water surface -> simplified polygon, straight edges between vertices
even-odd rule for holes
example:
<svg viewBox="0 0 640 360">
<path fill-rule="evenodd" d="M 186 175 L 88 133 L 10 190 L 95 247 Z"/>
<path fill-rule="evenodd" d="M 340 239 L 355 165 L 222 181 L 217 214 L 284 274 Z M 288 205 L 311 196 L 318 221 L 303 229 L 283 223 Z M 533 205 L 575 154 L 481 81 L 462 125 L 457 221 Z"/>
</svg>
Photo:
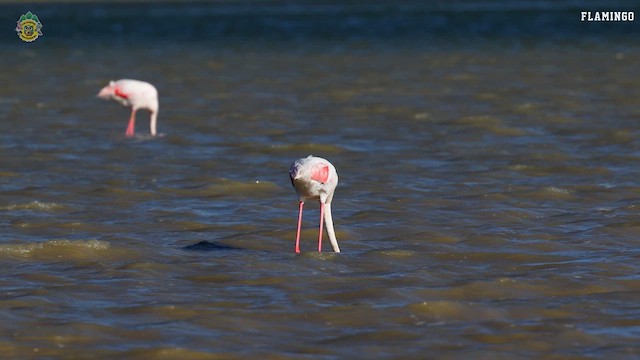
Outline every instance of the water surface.
<svg viewBox="0 0 640 360">
<path fill-rule="evenodd" d="M 0 353 L 9 358 L 152 358 L 165 359 L 256 358 L 455 358 L 634 358 L 640 354 L 640 238 L 639 58 L 638 31 L 623 24 L 579 24 L 574 8 L 517 11 L 395 8 L 391 12 L 355 6 L 308 9 L 275 6 L 264 12 L 206 5 L 162 5 L 143 17 L 136 9 L 101 4 L 60 7 L 45 5 L 32 9 L 45 24 L 44 36 L 28 46 L 7 35 L 2 38 L 0 82 Z M 286 173 L 293 160 L 310 154 L 325 157 L 336 166 L 340 179 L 332 207 L 342 254 L 315 252 L 318 206 L 310 203 L 305 213 L 302 254 L 293 254 L 297 200 Z M 139 113 L 136 138 L 124 138 L 129 110 L 93 97 L 109 79 L 134 78 L 153 82 L 160 92 L 159 138 L 149 138 L 147 113 Z M 99 19 L 83 33 L 86 17 L 74 17 L 77 8 Z"/>
</svg>

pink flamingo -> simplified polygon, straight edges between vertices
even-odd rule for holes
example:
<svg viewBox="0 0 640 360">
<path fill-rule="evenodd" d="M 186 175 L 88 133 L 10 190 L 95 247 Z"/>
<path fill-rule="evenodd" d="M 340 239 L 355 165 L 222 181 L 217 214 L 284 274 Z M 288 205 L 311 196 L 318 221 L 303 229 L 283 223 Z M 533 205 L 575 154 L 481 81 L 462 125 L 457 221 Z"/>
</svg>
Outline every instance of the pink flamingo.
<svg viewBox="0 0 640 360">
<path fill-rule="evenodd" d="M 295 250 L 296 254 L 300 252 L 300 240 L 302 217 L 304 202 L 308 199 L 318 199 L 320 203 L 320 218 L 318 244 L 318 251 L 322 252 L 323 220 L 324 220 L 329 238 L 334 252 L 339 253 L 340 251 L 336 237 L 332 219 L 331 204 L 335 189 L 338 183 L 338 176 L 335 167 L 326 159 L 310 155 L 306 158 L 302 158 L 295 161 L 291 166 L 289 170 L 289 175 L 292 183 L 299 197 L 299 214 L 298 218 Z"/>
<path fill-rule="evenodd" d="M 159 108 L 157 91 L 154 86 L 146 82 L 136 80 L 124 79 L 116 81 L 112 81 L 97 94 L 97 97 L 104 99 L 112 99 L 127 107 L 131 107 L 131 114 L 125 136 L 130 137 L 134 136 L 135 130 L 135 121 L 136 111 L 140 109 L 146 109 L 150 111 L 150 135 L 156 136 L 156 127 L 158 108 Z"/>
</svg>

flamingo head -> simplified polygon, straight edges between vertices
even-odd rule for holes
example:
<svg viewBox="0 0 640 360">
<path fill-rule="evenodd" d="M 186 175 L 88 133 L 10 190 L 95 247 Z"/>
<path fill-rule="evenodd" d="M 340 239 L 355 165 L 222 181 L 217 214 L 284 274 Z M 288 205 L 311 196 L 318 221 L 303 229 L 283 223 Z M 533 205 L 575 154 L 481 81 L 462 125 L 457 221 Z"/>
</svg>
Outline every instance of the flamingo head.
<svg viewBox="0 0 640 360">
<path fill-rule="evenodd" d="M 107 86 L 103 87 L 100 91 L 96 96 L 99 98 L 106 99 L 110 99 L 115 97 L 115 95 L 116 85 L 114 81 L 110 81 L 110 82 Z"/>
<path fill-rule="evenodd" d="M 294 181 L 300 178 L 302 173 L 300 172 L 299 171 L 302 165 L 300 162 L 296 161 L 292 165 L 289 170 L 289 175 L 292 185 L 294 185 L 295 187 Z"/>
</svg>

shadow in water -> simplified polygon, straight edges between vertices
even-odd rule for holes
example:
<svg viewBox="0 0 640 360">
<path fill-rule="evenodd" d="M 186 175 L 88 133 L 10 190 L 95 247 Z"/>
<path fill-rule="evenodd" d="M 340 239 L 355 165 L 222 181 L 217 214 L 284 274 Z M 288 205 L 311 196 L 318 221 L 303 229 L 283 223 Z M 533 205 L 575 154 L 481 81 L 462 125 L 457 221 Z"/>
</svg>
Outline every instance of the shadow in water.
<svg viewBox="0 0 640 360">
<path fill-rule="evenodd" d="M 205 241 L 201 241 L 195 244 L 185 246 L 181 249 L 191 251 L 203 251 L 207 252 L 212 251 L 238 250 L 242 250 L 242 248 L 232 246 L 228 245 L 220 244 L 213 242 Z"/>
</svg>

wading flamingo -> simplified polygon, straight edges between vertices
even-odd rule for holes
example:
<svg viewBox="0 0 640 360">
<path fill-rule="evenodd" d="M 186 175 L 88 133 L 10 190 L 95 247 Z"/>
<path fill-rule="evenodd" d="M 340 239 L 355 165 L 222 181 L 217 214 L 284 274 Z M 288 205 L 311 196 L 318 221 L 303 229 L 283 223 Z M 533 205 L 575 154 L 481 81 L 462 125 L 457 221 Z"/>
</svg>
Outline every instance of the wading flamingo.
<svg viewBox="0 0 640 360">
<path fill-rule="evenodd" d="M 302 158 L 295 161 L 291 166 L 289 170 L 289 175 L 292 183 L 299 197 L 299 210 L 295 249 L 296 254 L 300 252 L 300 240 L 302 217 L 304 202 L 308 199 L 318 199 L 320 203 L 320 218 L 318 242 L 318 251 L 322 252 L 323 220 L 326 225 L 327 232 L 334 252 L 339 253 L 340 251 L 335 234 L 332 218 L 331 207 L 331 203 L 335 189 L 338 183 L 338 176 L 335 167 L 326 159 L 310 155 L 306 158 Z"/>
<path fill-rule="evenodd" d="M 156 126 L 158 110 L 159 107 L 157 90 L 154 86 L 146 82 L 136 80 L 124 79 L 115 81 L 112 81 L 97 94 L 97 97 L 104 99 L 112 99 L 127 107 L 131 107 L 131 114 L 125 135 L 128 137 L 134 136 L 135 130 L 135 121 L 136 111 L 140 109 L 145 109 L 150 111 L 150 135 L 156 136 Z"/>
</svg>

